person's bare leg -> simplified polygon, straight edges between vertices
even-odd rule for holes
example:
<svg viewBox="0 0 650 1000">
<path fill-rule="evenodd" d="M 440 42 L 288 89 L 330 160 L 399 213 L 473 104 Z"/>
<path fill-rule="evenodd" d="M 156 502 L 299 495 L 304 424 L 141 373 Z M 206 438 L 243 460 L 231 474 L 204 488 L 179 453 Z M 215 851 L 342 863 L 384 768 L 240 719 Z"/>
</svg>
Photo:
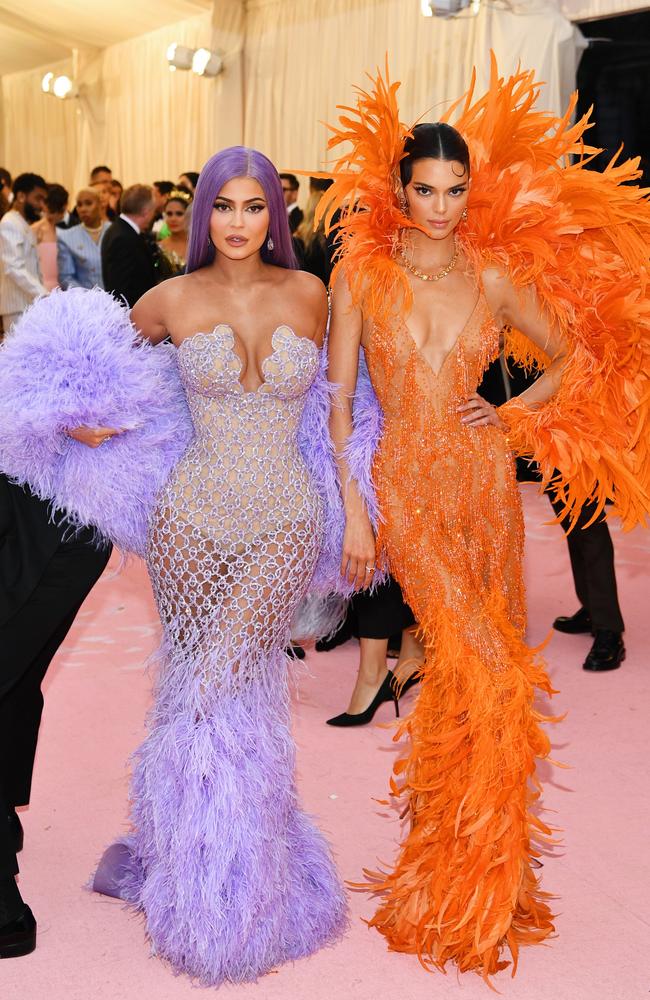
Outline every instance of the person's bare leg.
<svg viewBox="0 0 650 1000">
<path fill-rule="evenodd" d="M 424 660 L 424 649 L 422 644 L 416 637 L 417 625 L 410 628 L 403 630 L 400 654 L 393 671 L 395 675 L 398 685 L 403 684 L 416 670 L 420 668 Z"/>
<path fill-rule="evenodd" d="M 360 654 L 359 669 L 355 686 L 353 690 L 347 711 L 351 714 L 357 714 L 366 710 L 372 701 L 387 674 L 387 657 L 388 639 L 378 639 L 362 638 L 359 640 L 360 646 Z"/>
</svg>

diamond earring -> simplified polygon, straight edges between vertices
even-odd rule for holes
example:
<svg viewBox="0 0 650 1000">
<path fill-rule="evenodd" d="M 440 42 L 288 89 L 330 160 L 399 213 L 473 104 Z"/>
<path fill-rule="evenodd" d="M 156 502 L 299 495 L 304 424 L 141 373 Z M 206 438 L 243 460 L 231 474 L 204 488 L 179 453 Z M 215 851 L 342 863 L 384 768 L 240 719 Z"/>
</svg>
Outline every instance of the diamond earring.
<svg viewBox="0 0 650 1000">
<path fill-rule="evenodd" d="M 272 238 L 269 234 L 266 245 L 269 252 L 273 251 L 274 247 L 274 243 Z"/>
<path fill-rule="evenodd" d="M 462 222 L 463 221 L 467 221 L 468 217 L 468 212 L 467 207 L 465 207 L 461 215 Z"/>
</svg>

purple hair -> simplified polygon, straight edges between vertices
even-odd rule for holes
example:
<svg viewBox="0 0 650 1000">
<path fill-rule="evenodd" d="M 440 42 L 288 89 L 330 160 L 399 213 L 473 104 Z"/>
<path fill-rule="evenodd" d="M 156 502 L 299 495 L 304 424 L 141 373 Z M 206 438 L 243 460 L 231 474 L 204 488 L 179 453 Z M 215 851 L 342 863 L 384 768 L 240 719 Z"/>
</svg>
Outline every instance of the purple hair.
<svg viewBox="0 0 650 1000">
<path fill-rule="evenodd" d="M 221 151 L 213 156 L 203 167 L 197 184 L 193 203 L 186 272 L 189 273 L 209 264 L 214 260 L 215 249 L 209 237 L 210 217 L 216 197 L 229 180 L 239 177 L 249 177 L 254 179 L 262 186 L 269 210 L 269 235 L 272 239 L 273 249 L 269 250 L 265 242 L 261 250 L 262 261 L 290 269 L 296 269 L 298 265 L 294 252 L 280 178 L 271 161 L 259 151 L 241 146 L 234 146 Z"/>
</svg>

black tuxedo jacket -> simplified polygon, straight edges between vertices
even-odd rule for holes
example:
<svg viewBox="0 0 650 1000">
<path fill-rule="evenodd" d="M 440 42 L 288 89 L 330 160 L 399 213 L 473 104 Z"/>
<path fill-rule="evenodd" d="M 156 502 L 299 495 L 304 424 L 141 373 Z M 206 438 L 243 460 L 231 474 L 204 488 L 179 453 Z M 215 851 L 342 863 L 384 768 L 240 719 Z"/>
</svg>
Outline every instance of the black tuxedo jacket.
<svg viewBox="0 0 650 1000">
<path fill-rule="evenodd" d="M 158 278 L 153 258 L 143 234 L 138 234 L 129 223 L 118 217 L 105 232 L 101 246 L 102 273 L 105 290 L 119 297 L 124 297 L 130 308 L 147 291 L 157 283 Z"/>
<path fill-rule="evenodd" d="M 304 213 L 296 203 L 288 214 L 289 225 L 291 233 L 294 234 L 304 218 Z"/>
</svg>

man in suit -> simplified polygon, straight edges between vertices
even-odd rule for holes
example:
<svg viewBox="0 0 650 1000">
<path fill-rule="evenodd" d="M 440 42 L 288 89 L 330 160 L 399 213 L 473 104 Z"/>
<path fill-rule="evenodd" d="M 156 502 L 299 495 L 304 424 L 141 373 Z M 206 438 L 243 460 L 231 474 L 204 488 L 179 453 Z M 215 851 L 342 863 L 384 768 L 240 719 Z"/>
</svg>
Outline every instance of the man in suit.
<svg viewBox="0 0 650 1000">
<path fill-rule="evenodd" d="M 591 634 L 594 638 L 591 648 L 583 664 L 583 669 L 592 672 L 601 672 L 617 669 L 625 657 L 625 648 L 622 636 L 624 624 L 618 600 L 613 545 L 607 522 L 603 514 L 593 520 L 596 510 L 596 504 L 586 503 L 581 510 L 573 530 L 569 531 L 570 523 L 566 518 L 560 522 L 566 534 L 576 594 L 581 606 L 574 615 L 557 617 L 552 625 L 556 631 L 572 634 Z M 546 492 L 557 516 L 562 517 L 563 505 L 551 489 Z"/>
<path fill-rule="evenodd" d="M 297 203 L 299 187 L 299 182 L 296 176 L 290 173 L 281 173 L 280 176 L 291 234 L 293 235 L 303 220 L 303 213 Z"/>
<path fill-rule="evenodd" d="M 138 184 L 127 187 L 121 199 L 121 214 L 111 225 L 104 235 L 101 248 L 102 271 L 104 288 L 118 297 L 124 298 L 130 307 L 148 290 L 157 284 L 158 278 L 153 256 L 144 234 L 152 222 L 155 212 L 155 202 L 153 190 L 150 186 Z"/>
<path fill-rule="evenodd" d="M 69 630 L 84 599 L 105 568 L 111 549 L 97 550 L 92 543 L 89 529 L 72 536 L 65 524 L 51 522 L 49 504 L 10 482 L 0 473 L 0 959 L 27 955 L 36 945 L 36 923 L 31 911 L 22 899 L 15 878 L 18 871 L 16 856 L 22 847 L 23 829 L 15 808 L 29 804 L 35 755 L 43 702 L 41 685 L 48 667 Z"/>
<path fill-rule="evenodd" d="M 590 672 L 603 672 L 617 669 L 625 658 L 626 653 L 623 639 L 624 623 L 618 600 L 613 545 L 607 522 L 602 514 L 594 520 L 595 504 L 585 503 L 580 511 L 574 527 L 570 530 L 570 520 L 563 516 L 564 506 L 553 489 L 549 488 L 546 493 L 566 535 L 575 589 L 580 605 L 579 611 L 570 616 L 558 616 L 553 623 L 553 628 L 561 633 L 593 635 L 593 643 L 583 663 L 583 669 Z M 517 396 L 538 376 L 526 374 L 519 366 L 504 367 L 499 358 L 487 370 L 477 392 L 496 406 L 501 405 L 510 395 Z M 539 481 L 539 472 L 523 460 L 517 459 L 517 477 L 522 482 Z"/>
</svg>

